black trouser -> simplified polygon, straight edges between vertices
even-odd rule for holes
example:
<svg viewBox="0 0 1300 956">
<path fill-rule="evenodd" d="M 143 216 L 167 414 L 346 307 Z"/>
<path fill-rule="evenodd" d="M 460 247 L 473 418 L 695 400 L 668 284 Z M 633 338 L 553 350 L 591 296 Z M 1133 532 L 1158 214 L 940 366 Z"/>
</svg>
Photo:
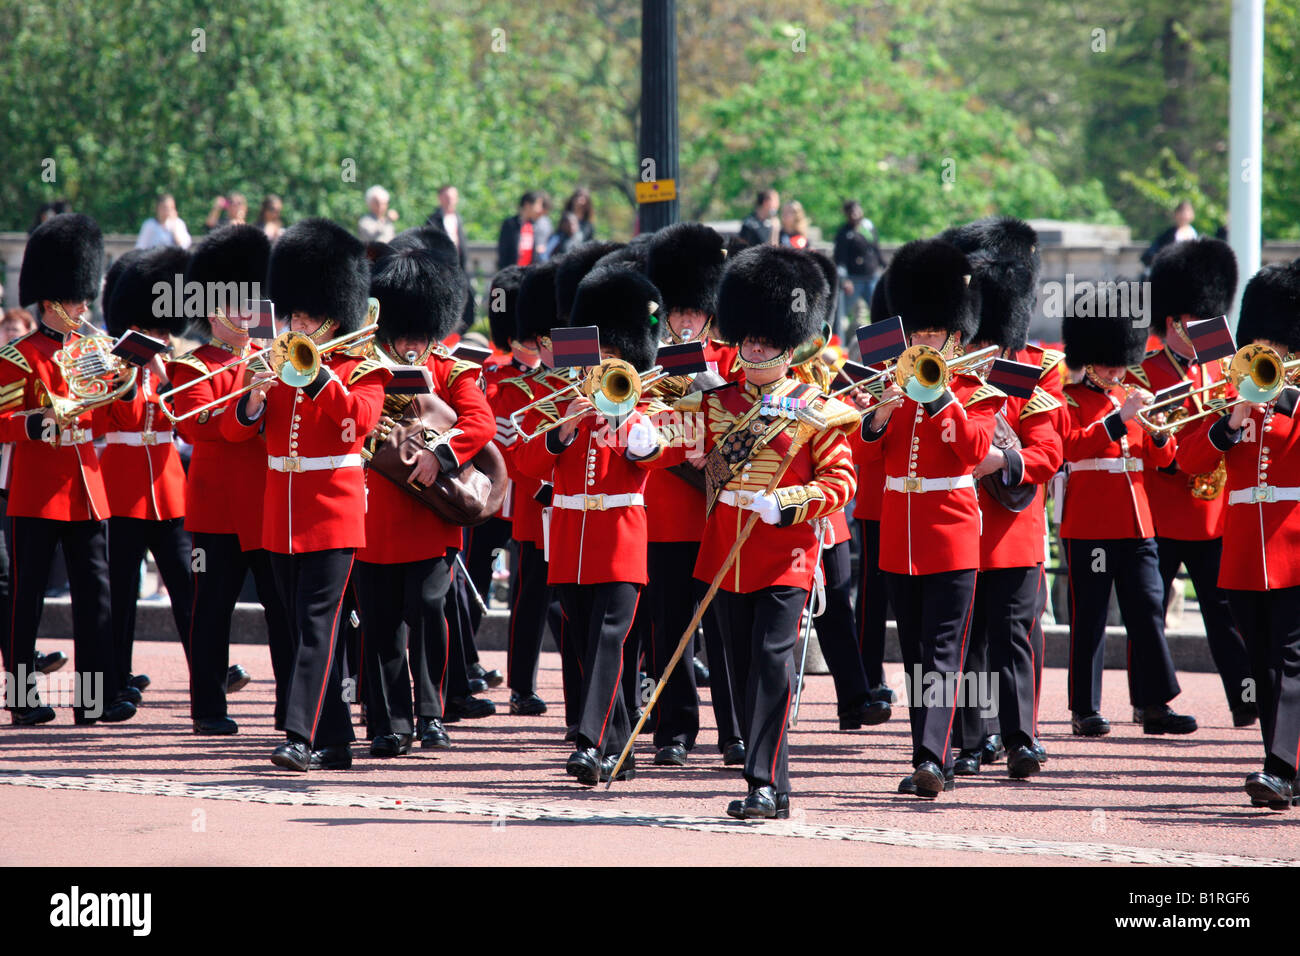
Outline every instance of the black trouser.
<svg viewBox="0 0 1300 956">
<path fill-rule="evenodd" d="M 271 553 L 270 559 L 277 585 L 290 622 L 294 641 L 293 665 L 288 684 L 285 728 L 289 738 L 304 741 L 314 749 L 347 744 L 355 739 L 342 684 L 342 657 L 338 643 L 344 593 L 354 559 L 354 549 L 340 548 L 290 554 Z"/>
<path fill-rule="evenodd" d="M 121 689 L 113 656 L 106 525 L 103 521 L 65 521 L 28 517 L 10 517 L 8 539 L 12 594 L 9 639 L 5 648 L 5 667 L 15 680 L 21 667 L 29 682 L 35 684 L 35 642 L 44 603 L 47 581 L 55 548 L 61 542 L 71 592 L 75 669 L 85 688 L 74 705 L 74 715 L 97 718 L 102 710 L 114 701 Z M 102 700 L 91 701 L 100 674 L 102 678 Z M 33 694 L 27 698 L 35 707 L 37 699 Z"/>
<path fill-rule="evenodd" d="M 951 742 L 957 684 L 963 669 L 972 616 L 977 572 L 972 569 L 917 575 L 886 573 L 886 581 L 895 615 L 904 663 L 913 747 L 912 761 L 914 767 L 929 759 L 947 769 L 952 765 Z"/>
<path fill-rule="evenodd" d="M 520 697 L 535 693 L 539 658 L 553 594 L 547 583 L 548 567 L 541 548 L 529 541 L 519 541 L 512 567 L 507 669 L 509 688 Z M 562 646 L 562 636 L 552 623 L 557 646 Z M 566 700 L 569 675 L 565 672 Z"/>
<path fill-rule="evenodd" d="M 649 584 L 646 589 L 645 611 L 649 616 L 649 639 L 646 643 L 648 675 L 657 682 L 693 617 L 704 588 L 692 575 L 700 546 L 698 542 L 680 542 L 649 542 L 647 550 Z M 693 636 L 663 690 L 653 715 L 655 747 L 663 747 L 675 743 L 693 749 L 699 729 L 699 703 L 693 659 Z"/>
<path fill-rule="evenodd" d="M 195 719 L 215 719 L 227 716 L 226 690 L 232 622 L 235 605 L 247 575 L 251 571 L 266 623 L 270 656 L 276 687 L 274 716 L 277 727 L 284 724 L 288 684 L 293 665 L 294 648 L 289 619 L 272 567 L 270 552 L 261 549 L 242 551 L 237 535 L 194 532 L 193 537 L 193 582 L 191 623 L 188 635 L 190 676 L 191 716 Z"/>
<path fill-rule="evenodd" d="M 113 516 L 108 523 L 108 543 L 114 653 L 119 682 L 124 685 L 132 674 L 132 656 L 142 561 L 147 550 L 153 554 L 161 578 L 167 589 L 178 637 L 186 651 L 193 597 L 191 574 L 192 543 L 182 517 L 164 520 L 152 520 Z"/>
<path fill-rule="evenodd" d="M 885 684 L 883 668 L 888 601 L 885 575 L 879 567 L 880 547 L 880 521 L 861 519 L 861 575 L 857 598 L 857 630 L 860 652 L 869 687 L 879 687 Z"/>
<path fill-rule="evenodd" d="M 583 662 L 582 673 L 581 706 L 578 722 L 578 747 L 592 746 L 605 755 L 618 755 L 629 739 L 631 727 L 621 683 L 623 667 L 623 647 L 632 626 L 642 586 L 626 582 L 610 582 L 591 585 L 560 584 L 556 586 L 565 617 L 566 636 Z"/>
<path fill-rule="evenodd" d="M 1164 587 L 1166 612 L 1172 593 L 1171 588 L 1179 566 L 1185 566 L 1195 588 L 1212 658 L 1219 673 L 1230 708 L 1234 710 L 1242 706 L 1244 683 L 1250 676 L 1250 660 L 1242 634 L 1234 622 L 1227 598 L 1218 583 L 1222 546 L 1222 538 L 1194 541 L 1158 537 L 1156 541 L 1159 569 Z"/>
<path fill-rule="evenodd" d="M 1300 764 L 1300 585 L 1286 588 L 1264 591 L 1226 590 L 1226 594 L 1235 620 L 1245 635 L 1255 686 L 1262 738 L 1268 763 L 1276 766 L 1268 771 L 1295 775 Z"/>
<path fill-rule="evenodd" d="M 974 612 L 968 646 L 954 746 L 976 749 L 985 735 L 1001 733 L 1007 749 L 1034 744 L 1037 677 L 1041 666 L 1032 636 L 1045 588 L 1042 564 L 1031 567 L 982 570 L 977 577 Z"/>
<path fill-rule="evenodd" d="M 734 656 L 724 637 L 716 599 L 707 608 L 701 623 L 705 652 L 710 672 L 709 695 L 717 729 L 718 750 L 722 754 L 730 744 L 743 739 L 739 713 L 743 708 L 743 685 L 736 679 Z M 702 600 L 708 586 L 705 582 L 695 580 L 695 599 Z"/>
<path fill-rule="evenodd" d="M 623 647 L 624 662 L 620 682 L 623 690 L 625 705 L 633 723 L 638 720 L 643 698 L 648 701 L 650 693 L 644 693 L 639 680 L 644 665 L 648 670 L 648 658 L 652 637 L 651 610 L 645 601 L 639 601 L 633 623 Z M 643 650 L 645 651 L 647 663 L 643 665 Z"/>
<path fill-rule="evenodd" d="M 1070 539 L 1066 541 L 1071 600 L 1069 703 L 1071 711 L 1083 715 L 1100 711 L 1106 623 L 1112 582 L 1126 631 L 1129 692 L 1133 707 L 1157 706 L 1173 699 L 1180 691 L 1164 631 L 1164 594 L 1154 539 Z"/>
<path fill-rule="evenodd" d="M 462 698 L 470 696 L 467 669 L 470 663 L 478 660 L 473 638 L 473 624 L 469 605 L 470 601 L 463 574 L 456 566 L 454 550 L 448 552 L 450 583 L 445 605 L 445 616 L 448 628 L 448 654 L 446 698 Z"/>
<path fill-rule="evenodd" d="M 441 719 L 443 686 L 446 679 L 449 639 L 444 607 L 450 584 L 450 558 L 443 557 L 392 565 L 357 562 L 353 576 L 365 626 L 364 646 L 368 726 L 374 735 L 414 733 L 414 716 Z M 415 706 L 412 700 L 412 676 L 415 681 Z"/>
<path fill-rule="evenodd" d="M 744 594 L 719 590 L 714 600 L 734 667 L 735 686 L 743 689 L 743 706 L 740 722 L 746 744 L 745 778 L 750 787 L 772 786 L 777 793 L 790 792 L 787 724 L 794 682 L 794 651 L 800 618 L 810 592 L 793 586 L 775 586 Z"/>
<path fill-rule="evenodd" d="M 825 550 L 822 555 L 825 583 L 826 605 L 822 614 L 814 620 L 820 648 L 834 682 L 838 708 L 842 712 L 864 704 L 869 694 L 869 687 L 861 653 L 852 603 L 853 580 L 850 542 L 846 540 Z"/>
<path fill-rule="evenodd" d="M 469 578 L 486 604 L 490 607 L 492 603 L 492 581 L 493 565 L 497 552 L 509 548 L 512 526 L 508 520 L 493 516 L 481 525 L 464 529 L 463 537 L 465 545 L 463 559 L 469 572 Z M 471 610 L 472 620 L 476 634 L 481 621 L 482 611 L 471 598 Z"/>
</svg>

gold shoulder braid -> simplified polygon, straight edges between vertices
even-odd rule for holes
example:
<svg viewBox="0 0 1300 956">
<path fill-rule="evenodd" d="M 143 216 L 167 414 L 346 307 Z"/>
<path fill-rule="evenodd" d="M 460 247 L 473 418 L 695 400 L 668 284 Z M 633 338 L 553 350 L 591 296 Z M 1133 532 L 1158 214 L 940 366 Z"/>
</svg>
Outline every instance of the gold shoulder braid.
<svg viewBox="0 0 1300 956">
<path fill-rule="evenodd" d="M 1022 409 L 1019 418 L 1023 420 L 1033 415 L 1052 411 L 1062 407 L 1062 403 L 1040 387 L 1036 386 L 1032 396 Z"/>
<path fill-rule="evenodd" d="M 481 367 L 472 363 L 461 360 L 454 360 L 454 364 L 447 377 L 447 383 L 449 387 L 459 377 L 467 372 L 481 372 Z"/>
<path fill-rule="evenodd" d="M 979 386 L 963 404 L 963 408 L 969 408 L 979 402 L 993 398 L 1007 398 L 1006 393 L 992 385 L 985 383 Z"/>
<path fill-rule="evenodd" d="M 26 372 L 31 372 L 31 366 L 19 350 L 11 343 L 0 348 L 0 358 L 8 361 L 18 366 Z"/>
<path fill-rule="evenodd" d="M 385 367 L 378 362 L 372 359 L 366 359 L 356 365 L 349 376 L 347 384 L 352 385 L 365 375 Z"/>
<path fill-rule="evenodd" d="M 1128 372 L 1142 384 L 1146 388 L 1150 389 L 1150 380 L 1148 375 L 1141 365 L 1136 365 L 1128 366 Z"/>
</svg>

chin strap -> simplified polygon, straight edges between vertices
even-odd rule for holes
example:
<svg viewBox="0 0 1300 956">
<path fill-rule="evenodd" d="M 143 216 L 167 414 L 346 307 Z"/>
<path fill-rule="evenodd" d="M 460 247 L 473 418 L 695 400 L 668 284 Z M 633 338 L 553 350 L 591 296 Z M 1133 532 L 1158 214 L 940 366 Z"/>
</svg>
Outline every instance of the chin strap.
<svg viewBox="0 0 1300 956">
<path fill-rule="evenodd" d="M 738 349 L 737 356 L 738 364 L 745 370 L 764 370 L 774 368 L 789 362 L 792 355 L 792 349 L 785 349 L 775 357 L 761 362 L 753 362 L 746 360 Z"/>
</svg>

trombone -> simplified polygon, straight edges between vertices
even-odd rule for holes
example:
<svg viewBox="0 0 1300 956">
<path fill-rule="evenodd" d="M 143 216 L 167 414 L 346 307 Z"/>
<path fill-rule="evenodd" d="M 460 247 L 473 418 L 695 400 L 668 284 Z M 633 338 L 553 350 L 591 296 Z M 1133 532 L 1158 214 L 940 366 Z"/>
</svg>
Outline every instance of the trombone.
<svg viewBox="0 0 1300 956">
<path fill-rule="evenodd" d="M 574 413 L 543 424 L 530 433 L 524 431 L 521 424 L 523 416 L 529 411 L 570 391 L 576 391 L 590 398 L 597 411 L 608 418 L 620 418 L 630 413 L 638 404 L 643 393 L 670 375 L 659 366 L 655 366 L 642 375 L 629 363 L 621 359 L 608 358 L 587 370 L 585 374 L 569 384 L 554 390 L 513 412 L 510 417 L 520 439 L 525 442 L 585 416 L 587 412 Z"/>
<path fill-rule="evenodd" d="M 1140 410 L 1137 415 L 1140 425 L 1152 434 L 1173 434 L 1189 423 L 1221 412 L 1240 404 L 1267 404 L 1276 400 L 1288 383 L 1290 374 L 1300 368 L 1300 358 L 1287 361 L 1274 349 L 1267 345 L 1253 344 L 1244 346 L 1237 351 L 1229 364 L 1225 380 L 1205 384 L 1178 398 L 1169 399 Z M 1153 410 L 1184 402 L 1190 395 L 1221 388 L 1230 383 L 1238 393 L 1236 400 L 1216 402 L 1198 413 L 1179 417 L 1163 423 L 1152 422 L 1148 417 Z"/>
<path fill-rule="evenodd" d="M 947 361 L 939 351 L 925 345 L 915 345 L 907 349 L 892 363 L 870 377 L 843 387 L 831 393 L 829 397 L 838 398 L 859 387 L 869 388 L 878 381 L 892 376 L 908 397 L 921 404 L 932 401 L 944 392 L 956 370 L 982 364 L 1002 349 L 995 344 L 965 354 Z M 865 410 L 872 412 L 888 403 L 879 403 Z"/>
</svg>

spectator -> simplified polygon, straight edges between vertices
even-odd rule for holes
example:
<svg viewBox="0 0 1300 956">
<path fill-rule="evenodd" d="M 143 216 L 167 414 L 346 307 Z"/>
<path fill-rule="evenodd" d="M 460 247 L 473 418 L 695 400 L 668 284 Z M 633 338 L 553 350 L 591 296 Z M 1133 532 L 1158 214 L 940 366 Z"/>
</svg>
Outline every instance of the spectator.
<svg viewBox="0 0 1300 956">
<path fill-rule="evenodd" d="M 546 252 L 546 259 L 567 252 L 574 247 L 582 243 L 580 220 L 575 212 L 566 212 L 562 215 L 559 228 L 550 238 Z"/>
<path fill-rule="evenodd" d="M 31 313 L 24 309 L 18 308 L 12 308 L 4 311 L 3 318 L 0 322 L 0 346 L 6 345 L 18 338 L 29 333 L 35 329 L 35 322 Z"/>
<path fill-rule="evenodd" d="M 447 184 L 440 188 L 438 194 L 439 208 L 432 213 L 426 221 L 426 225 L 436 226 L 444 231 L 456 246 L 461 269 L 467 269 L 467 239 L 463 221 L 458 213 L 459 194 L 455 186 Z"/>
<path fill-rule="evenodd" d="M 388 243 L 394 239 L 396 232 L 394 224 L 399 217 L 397 211 L 389 208 L 390 195 L 386 189 L 379 185 L 373 185 L 365 192 L 365 199 L 369 212 L 359 219 L 359 237 L 365 243 L 379 242 Z"/>
<path fill-rule="evenodd" d="M 554 232 L 554 226 L 550 217 L 552 202 L 548 193 L 543 190 L 539 192 L 540 209 L 534 224 L 534 241 L 535 257 L 540 261 L 544 261 L 546 257 L 546 252 L 551 237 Z"/>
<path fill-rule="evenodd" d="M 743 221 L 739 236 L 751 245 L 779 244 L 779 221 L 776 215 L 780 205 L 780 197 L 775 189 L 765 189 L 758 192 L 754 209 Z"/>
<path fill-rule="evenodd" d="M 1194 208 L 1188 200 L 1182 200 L 1173 211 L 1173 225 L 1157 236 L 1141 257 L 1142 264 L 1149 268 L 1156 255 L 1166 246 L 1178 241 L 1183 241 L 1196 238 L 1198 234 L 1192 223 L 1194 216 Z"/>
<path fill-rule="evenodd" d="M 585 187 L 578 187 L 570 196 L 566 202 L 563 212 L 576 214 L 579 224 L 580 242 L 590 242 L 594 239 L 593 206 L 591 195 Z"/>
<path fill-rule="evenodd" d="M 224 224 L 233 224 L 244 225 L 246 221 L 248 207 L 246 198 L 241 193 L 233 192 L 226 196 L 219 196 L 214 199 L 212 206 L 205 220 L 206 230 L 211 231 Z"/>
<path fill-rule="evenodd" d="M 282 220 L 282 201 L 278 195 L 270 194 L 263 199 L 256 225 L 265 232 L 269 240 L 274 243 L 284 228 Z"/>
<path fill-rule="evenodd" d="M 174 197 L 170 194 L 161 194 L 157 200 L 155 215 L 145 221 L 140 231 L 135 248 L 146 249 L 162 246 L 178 246 L 183 249 L 188 249 L 193 241 L 183 220 L 179 217 Z"/>
<path fill-rule="evenodd" d="M 539 193 L 530 191 L 523 194 L 519 202 L 517 213 L 503 221 L 499 232 L 497 256 L 497 270 L 513 265 L 526 266 L 534 262 L 535 237 L 534 223 L 541 213 L 542 205 Z"/>
<path fill-rule="evenodd" d="M 809 240 L 808 235 L 810 222 L 802 206 L 798 201 L 793 200 L 782 206 L 780 219 L 781 225 L 779 244 L 799 249 L 807 248 Z"/>
<path fill-rule="evenodd" d="M 879 275 L 883 271 L 884 261 L 873 224 L 865 219 L 860 202 L 848 199 L 843 205 L 845 220 L 835 234 L 834 241 L 833 258 L 842 281 L 842 294 L 839 298 L 840 337 L 844 340 L 851 326 L 850 317 L 855 316 L 860 302 L 869 303 Z"/>
<path fill-rule="evenodd" d="M 70 204 L 66 201 L 61 199 L 44 203 L 39 207 L 34 221 L 29 230 L 29 235 L 42 223 L 53 216 L 72 211 Z"/>
</svg>

